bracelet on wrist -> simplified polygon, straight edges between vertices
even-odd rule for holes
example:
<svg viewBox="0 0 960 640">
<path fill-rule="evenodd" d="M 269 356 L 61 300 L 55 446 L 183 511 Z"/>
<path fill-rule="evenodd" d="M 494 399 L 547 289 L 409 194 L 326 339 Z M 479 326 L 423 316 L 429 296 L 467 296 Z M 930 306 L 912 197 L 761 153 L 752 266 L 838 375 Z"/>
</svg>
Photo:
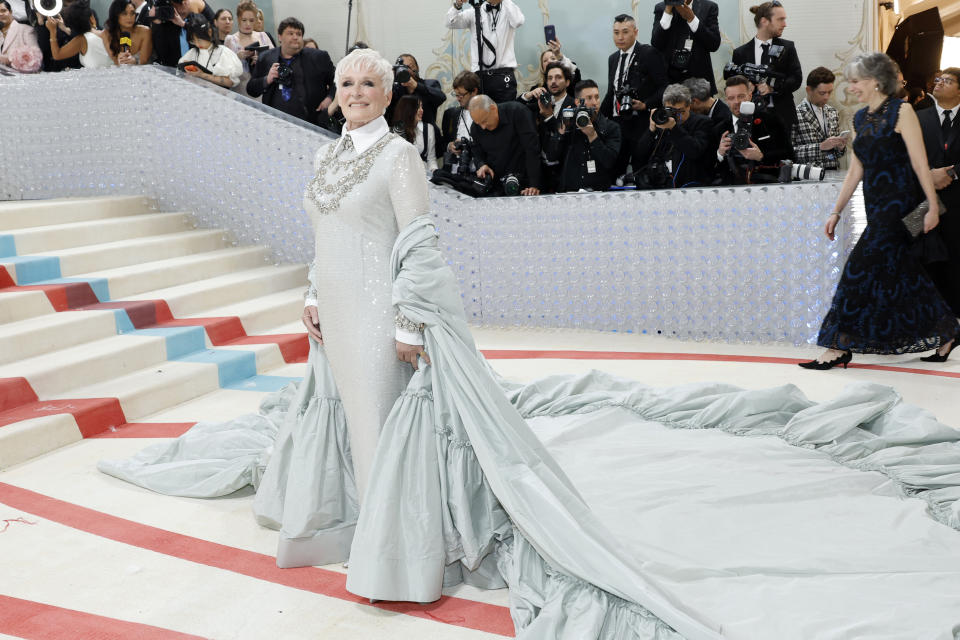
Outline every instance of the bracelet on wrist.
<svg viewBox="0 0 960 640">
<path fill-rule="evenodd" d="M 834 216 L 842 217 L 842 216 L 841 212 L 840 212 L 835 211 L 830 214 L 831 216 L 836 215 Z"/>
</svg>

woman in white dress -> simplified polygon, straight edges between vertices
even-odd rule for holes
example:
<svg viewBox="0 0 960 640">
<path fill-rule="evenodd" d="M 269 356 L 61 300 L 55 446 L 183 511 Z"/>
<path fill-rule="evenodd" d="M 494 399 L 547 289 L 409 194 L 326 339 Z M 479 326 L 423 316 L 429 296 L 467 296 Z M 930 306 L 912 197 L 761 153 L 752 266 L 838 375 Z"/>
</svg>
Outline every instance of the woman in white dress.
<svg viewBox="0 0 960 640">
<path fill-rule="evenodd" d="M 45 24 L 49 32 L 51 53 L 54 60 L 65 60 L 78 54 L 81 65 L 86 68 L 100 68 L 113 66 L 114 62 L 107 50 L 101 31 L 94 29 L 94 18 L 87 0 L 78 0 L 65 7 L 61 14 L 61 20 L 48 17 Z M 57 42 L 57 31 L 60 27 L 61 22 L 74 37 L 61 48 Z"/>
<path fill-rule="evenodd" d="M 242 72 L 242 65 L 239 58 L 229 48 L 215 43 L 213 27 L 204 15 L 197 13 L 189 14 L 184 25 L 191 47 L 179 60 L 179 64 L 195 62 L 196 65 L 183 65 L 184 72 L 188 75 L 205 80 L 226 88 L 236 88 L 240 83 Z"/>
</svg>

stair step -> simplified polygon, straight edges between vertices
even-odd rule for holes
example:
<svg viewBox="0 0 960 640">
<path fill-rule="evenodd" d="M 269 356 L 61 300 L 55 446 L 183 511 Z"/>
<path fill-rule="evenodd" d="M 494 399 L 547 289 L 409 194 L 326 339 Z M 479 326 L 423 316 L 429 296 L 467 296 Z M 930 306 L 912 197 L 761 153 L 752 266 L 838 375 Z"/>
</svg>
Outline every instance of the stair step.
<svg viewBox="0 0 960 640">
<path fill-rule="evenodd" d="M 73 416 L 68 413 L 64 414 L 49 415 L 23 420 L 0 428 L 0 470 L 4 469 L 81 440 L 81 435 Z"/>
<path fill-rule="evenodd" d="M 303 265 L 282 265 L 253 268 L 168 287 L 125 296 L 125 301 L 161 299 L 165 300 L 174 316 L 178 318 L 193 317 L 218 317 L 223 314 L 209 312 L 223 306 L 297 287 L 303 287 L 306 281 L 307 267 Z"/>
<path fill-rule="evenodd" d="M 153 212 L 152 202 L 147 198 L 140 196 L 111 196 L 99 198 L 70 198 L 30 201 L 14 201 L 0 202 L 0 231 L 61 224 L 126 216 L 132 216 Z"/>
<path fill-rule="evenodd" d="M 14 237 L 17 254 L 24 255 L 54 251 L 94 244 L 100 244 L 142 237 L 174 233 L 192 229 L 189 216 L 184 213 L 156 213 L 120 217 L 27 228 L 16 230 L 9 233 Z"/>
<path fill-rule="evenodd" d="M 61 250 L 53 253 L 33 254 L 40 257 L 45 255 L 58 258 L 63 276 L 71 276 L 131 265 L 157 261 L 209 252 L 225 248 L 222 232 L 218 230 L 196 230 L 137 238 Z"/>
<path fill-rule="evenodd" d="M 52 314 L 56 311 L 48 298 L 42 291 L 36 290 L 25 291 L 17 290 L 7 291 L 0 288 L 0 326 L 6 323 L 11 323 L 41 316 L 47 314 Z"/>
<path fill-rule="evenodd" d="M 224 249 L 186 256 L 80 274 L 84 279 L 103 279 L 108 282 L 111 300 L 122 300 L 153 290 L 175 286 L 215 277 L 257 267 L 264 264 L 268 256 L 268 250 L 263 247 L 242 247 Z"/>
<path fill-rule="evenodd" d="M 267 333 L 287 333 L 273 330 L 279 326 L 289 324 L 291 319 L 296 320 L 302 314 L 304 286 L 301 286 L 253 298 L 247 298 L 231 304 L 206 309 L 196 313 L 178 317 L 186 318 L 195 317 L 238 317 L 248 335 Z"/>
<path fill-rule="evenodd" d="M 59 313 L 51 313 L 27 319 L 0 325 L 0 365 L 6 364 L 108 337 L 116 335 L 116 322 L 114 313 L 110 311 L 90 310 L 92 311 L 70 311 Z"/>
</svg>

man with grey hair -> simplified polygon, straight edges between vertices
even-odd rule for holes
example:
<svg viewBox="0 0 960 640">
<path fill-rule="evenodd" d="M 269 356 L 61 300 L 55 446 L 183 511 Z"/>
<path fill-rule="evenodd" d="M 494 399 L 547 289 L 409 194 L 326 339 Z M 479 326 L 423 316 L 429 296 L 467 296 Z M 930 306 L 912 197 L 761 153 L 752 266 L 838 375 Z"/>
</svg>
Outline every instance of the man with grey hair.
<svg viewBox="0 0 960 640">
<path fill-rule="evenodd" d="M 663 108 L 652 111 L 648 129 L 637 143 L 633 158 L 640 163 L 635 173 L 636 185 L 642 188 L 666 188 L 709 185 L 713 181 L 715 160 L 712 150 L 716 143 L 711 122 L 708 117 L 692 112 L 692 100 L 690 90 L 681 84 L 671 84 L 665 90 L 663 96 Z"/>
<path fill-rule="evenodd" d="M 691 108 L 693 112 L 710 118 L 716 135 L 718 139 L 729 126 L 733 114 L 725 102 L 716 98 L 709 82 L 702 78 L 689 78 L 682 83 L 691 92 Z"/>
<path fill-rule="evenodd" d="M 533 115 L 527 107 L 516 100 L 497 104 L 489 96 L 481 94 L 473 97 L 467 105 L 473 122 L 471 126 L 472 147 L 478 168 L 477 177 L 493 179 L 495 187 L 494 192 L 504 193 L 505 181 L 510 175 L 517 178 L 521 195 L 538 195 L 541 184 L 540 149 L 539 137 Z"/>
</svg>

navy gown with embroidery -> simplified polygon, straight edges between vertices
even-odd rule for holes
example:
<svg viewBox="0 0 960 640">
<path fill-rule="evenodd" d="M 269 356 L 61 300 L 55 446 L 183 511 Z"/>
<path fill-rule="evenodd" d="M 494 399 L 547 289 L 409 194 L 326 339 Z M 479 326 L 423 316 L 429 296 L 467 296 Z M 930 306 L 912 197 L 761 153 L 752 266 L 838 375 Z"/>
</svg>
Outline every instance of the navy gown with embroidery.
<svg viewBox="0 0 960 640">
<path fill-rule="evenodd" d="M 938 292 L 922 266 L 908 251 L 912 239 L 900 220 L 921 202 L 924 196 L 912 167 L 904 140 L 895 128 L 903 100 L 889 99 L 873 114 L 865 108 L 857 112 L 854 122 L 857 133 L 853 148 L 863 167 L 863 192 L 868 225 L 847 260 L 832 303 L 819 332 L 818 341 L 819 346 L 862 353 L 885 354 L 930 351 L 958 335 L 957 319 Z"/>
</svg>

